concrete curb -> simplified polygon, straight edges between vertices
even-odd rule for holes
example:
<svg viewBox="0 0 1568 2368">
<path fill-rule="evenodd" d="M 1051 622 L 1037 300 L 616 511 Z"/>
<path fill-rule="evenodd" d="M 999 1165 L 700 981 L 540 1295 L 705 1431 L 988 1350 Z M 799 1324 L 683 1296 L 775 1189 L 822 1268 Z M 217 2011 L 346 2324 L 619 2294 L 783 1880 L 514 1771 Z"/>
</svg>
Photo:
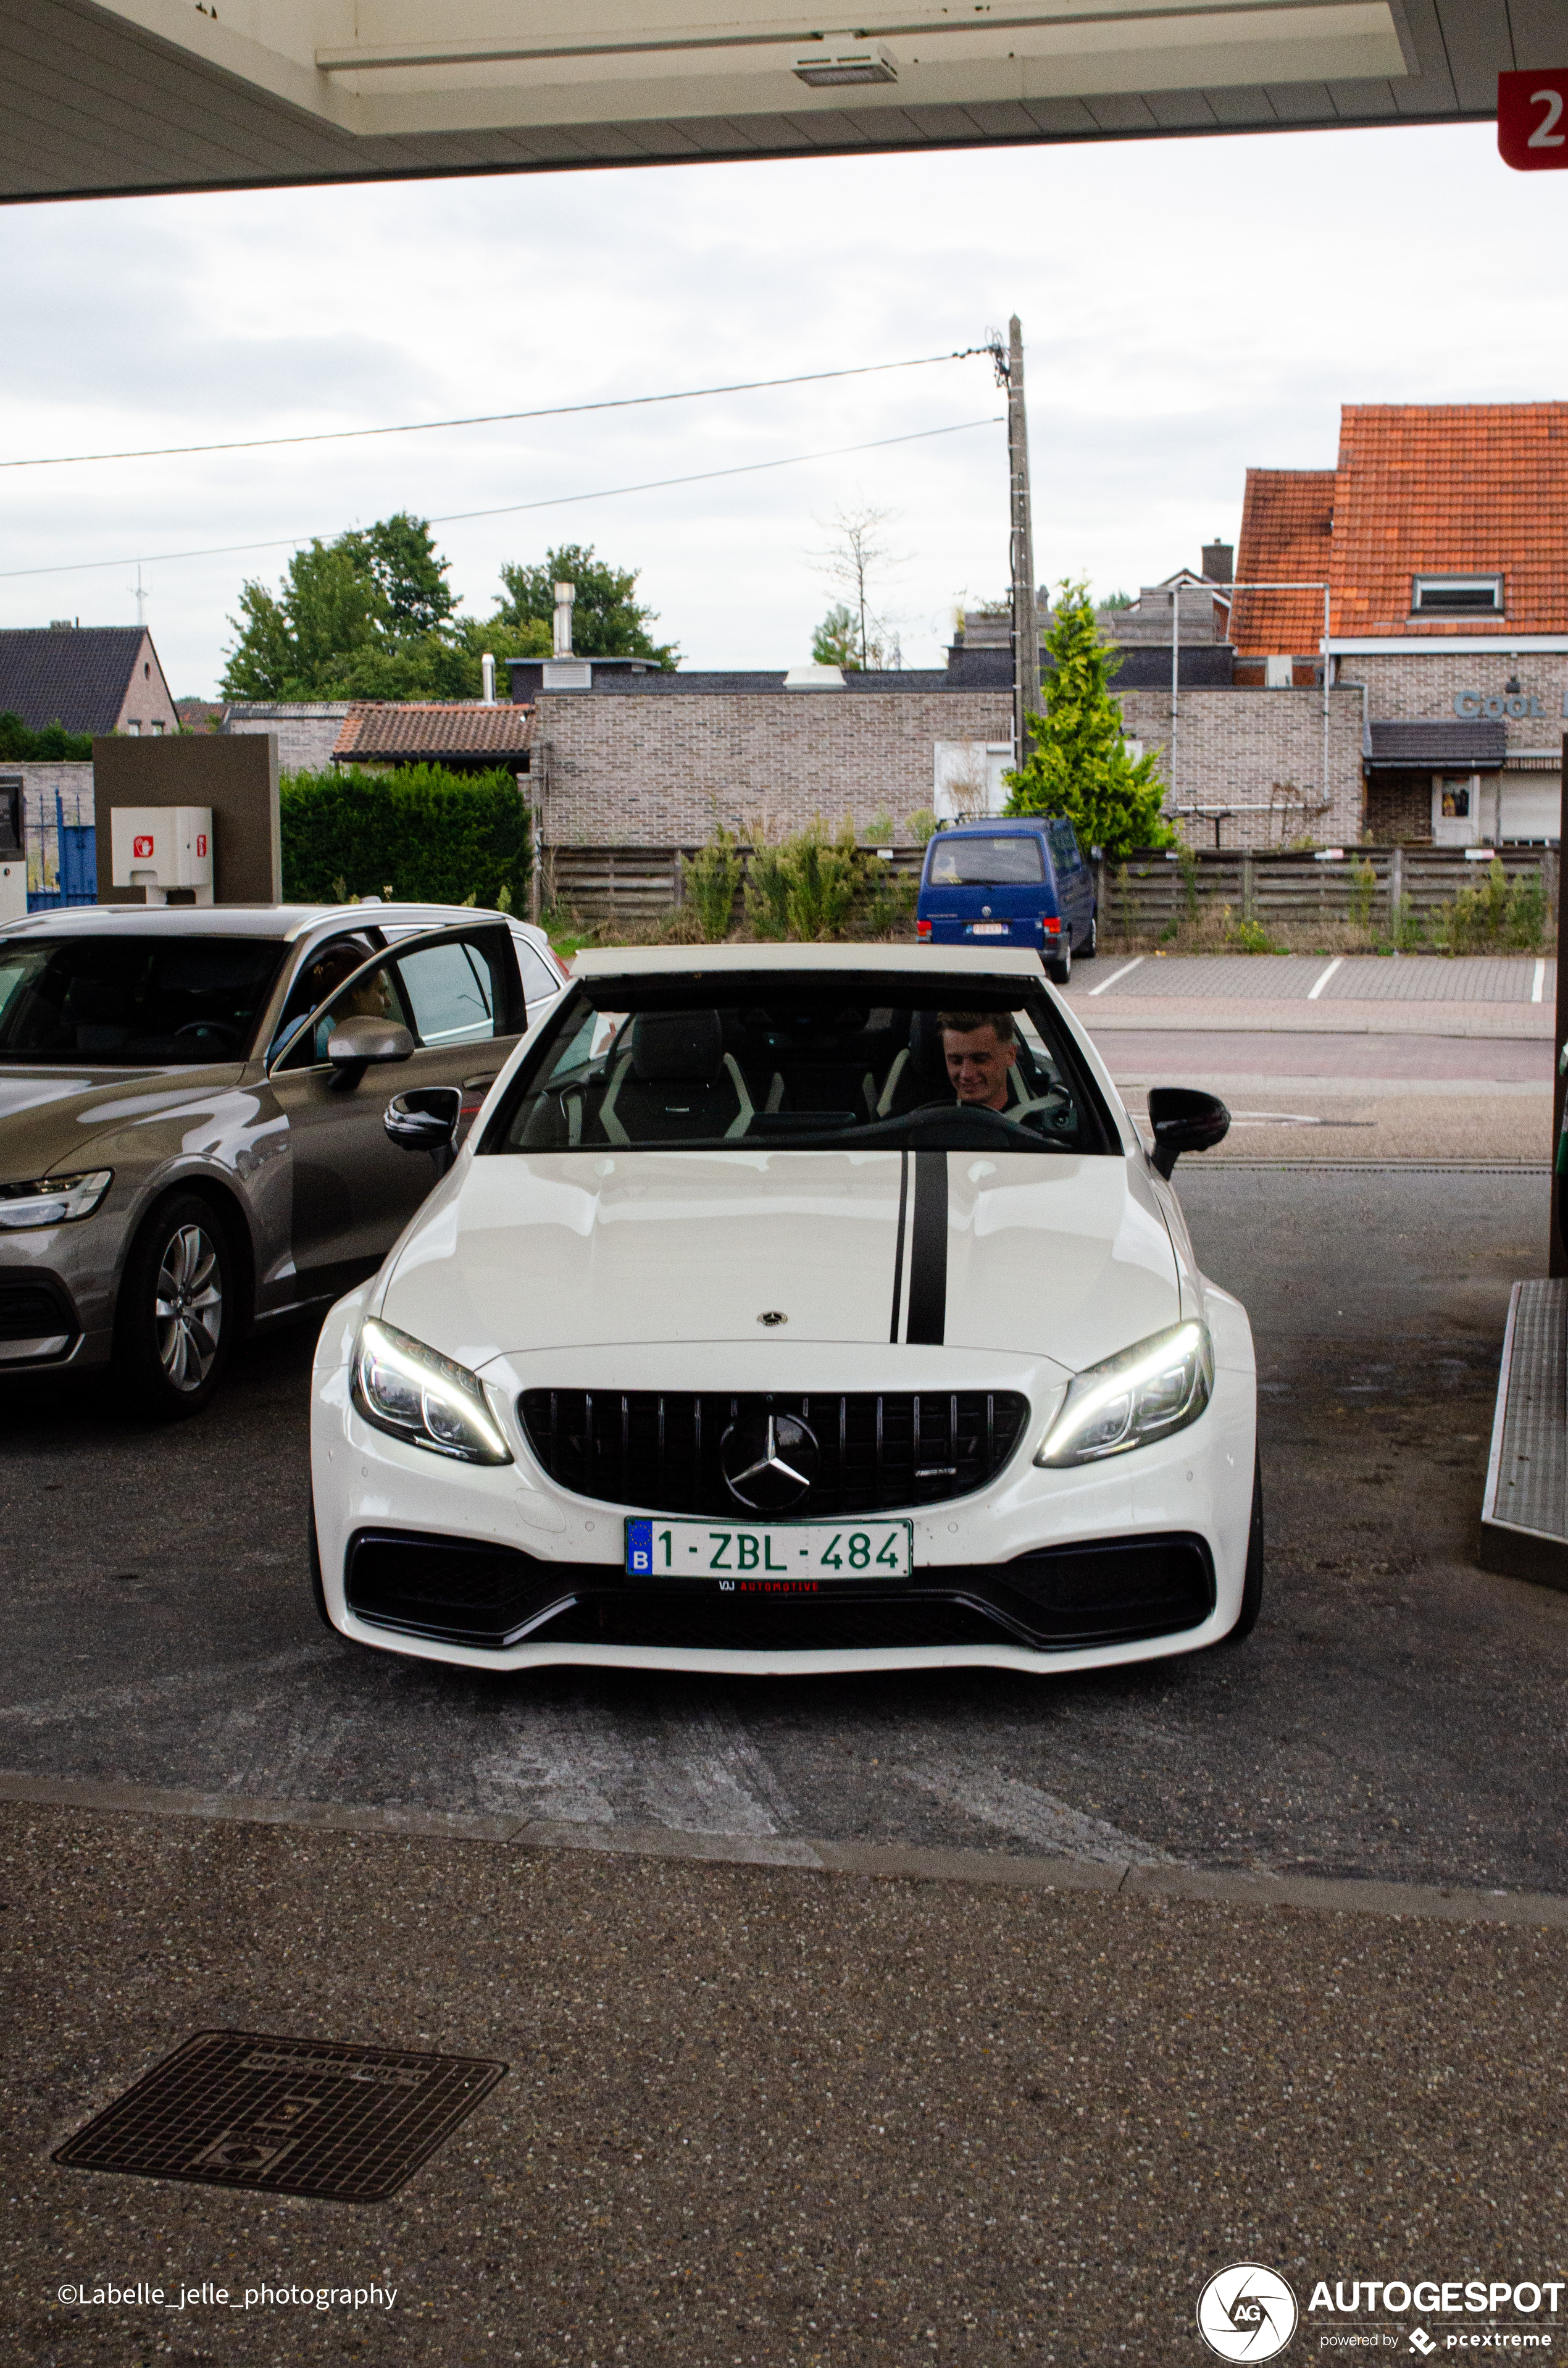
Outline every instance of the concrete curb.
<svg viewBox="0 0 1568 2368">
<path fill-rule="evenodd" d="M 1030 1857 L 950 1849 L 922 1850 L 785 1837 L 691 1833 L 665 1828 L 520 1820 L 362 1804 L 283 1801 L 0 1772 L 0 1804 L 288 1826 L 307 1830 L 499 1844 L 539 1850 L 573 1850 L 693 1861 L 790 1868 L 882 1880 L 972 1884 L 1150 1898 L 1176 1898 L 1242 1907 L 1568 1929 L 1568 1897 L 1331 1877 L 1279 1876 L 1249 1871 Z"/>
</svg>

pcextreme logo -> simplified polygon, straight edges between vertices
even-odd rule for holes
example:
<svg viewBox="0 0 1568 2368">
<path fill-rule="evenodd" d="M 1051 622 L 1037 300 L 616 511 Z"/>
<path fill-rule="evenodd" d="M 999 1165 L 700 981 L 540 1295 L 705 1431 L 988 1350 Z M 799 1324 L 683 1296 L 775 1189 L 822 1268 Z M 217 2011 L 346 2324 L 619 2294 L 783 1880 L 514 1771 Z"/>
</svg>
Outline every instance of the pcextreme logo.
<svg viewBox="0 0 1568 2368">
<path fill-rule="evenodd" d="M 1226 2362 L 1264 2362 L 1274 2359 L 1290 2343 L 1298 2324 L 1298 2305 L 1292 2289 L 1278 2272 L 1259 2264 L 1236 2264 L 1221 2271 L 1208 2281 L 1199 2296 L 1197 2310 L 1198 2328 L 1209 2350 Z"/>
</svg>

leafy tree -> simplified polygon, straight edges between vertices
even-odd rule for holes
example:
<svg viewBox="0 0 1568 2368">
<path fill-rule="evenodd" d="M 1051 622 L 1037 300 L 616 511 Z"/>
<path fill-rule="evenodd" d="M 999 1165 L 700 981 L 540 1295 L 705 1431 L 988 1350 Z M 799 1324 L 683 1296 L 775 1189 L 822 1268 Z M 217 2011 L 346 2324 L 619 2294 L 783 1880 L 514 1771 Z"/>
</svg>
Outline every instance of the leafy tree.
<svg viewBox="0 0 1568 2368">
<path fill-rule="evenodd" d="M 415 652 L 432 638 L 430 627 L 417 624 L 445 588 L 426 529 L 402 515 L 368 530 L 349 532 L 326 544 L 318 538 L 292 554 L 277 594 L 254 580 L 243 585 L 237 638 L 220 686 L 227 698 L 268 700 L 381 695 L 377 677 L 392 652 L 403 652 L 402 677 L 424 677 L 428 666 L 417 664 Z M 409 529 L 417 529 L 436 573 L 434 591 L 410 544 Z"/>
<path fill-rule="evenodd" d="M 450 563 L 437 555 L 427 523 L 406 513 L 397 513 L 366 529 L 339 539 L 371 577 L 382 596 L 387 630 L 394 637 L 426 634 L 439 631 L 456 610 L 456 598 L 446 583 Z"/>
<path fill-rule="evenodd" d="M 832 606 L 813 634 L 812 651 L 813 660 L 820 665 L 836 665 L 846 671 L 862 670 L 857 612 L 846 604 Z"/>
<path fill-rule="evenodd" d="M 654 643 L 647 629 L 657 614 L 634 599 L 639 570 L 621 570 L 596 558 L 594 546 L 563 545 L 549 551 L 539 565 L 505 564 L 499 571 L 506 594 L 495 614 L 496 624 L 541 627 L 546 631 L 541 654 L 549 655 L 554 608 L 554 583 L 569 581 L 574 584 L 574 647 L 576 654 L 588 656 L 628 656 L 646 658 L 666 670 L 675 668 L 680 655 L 674 645 Z"/>
<path fill-rule="evenodd" d="M 1008 814 L 1063 816 L 1072 821 L 1082 847 L 1101 846 L 1111 862 L 1120 862 L 1132 848 L 1170 845 L 1175 836 L 1160 813 L 1164 791 L 1153 753 L 1133 760 L 1126 750 L 1121 713 L 1108 686 L 1121 657 L 1100 635 L 1086 584 L 1063 581 L 1044 647 L 1052 663 L 1044 685 L 1044 714 L 1028 717 L 1032 750 L 1026 763 L 1005 776 L 1011 789 Z"/>
<path fill-rule="evenodd" d="M 461 614 L 447 579 L 450 564 L 437 552 L 426 521 L 402 512 L 325 543 L 318 538 L 291 555 L 277 591 L 250 580 L 241 589 L 236 633 L 220 687 L 225 698 L 244 700 L 462 700 L 481 695 L 483 654 L 494 655 L 505 697 L 506 659 L 550 655 L 554 581 L 572 578 L 578 584 L 576 643 L 585 655 L 643 655 L 664 666 L 675 664 L 676 651 L 653 645 L 644 629 L 653 613 L 632 600 L 636 572 L 617 571 L 572 545 L 549 553 L 540 568 L 504 567 L 505 598 L 487 620 Z"/>
<path fill-rule="evenodd" d="M 882 529 L 897 518 L 898 512 L 871 506 L 862 499 L 849 508 L 840 506 L 830 521 L 817 521 L 829 537 L 827 547 L 815 556 L 813 566 L 846 593 L 855 650 L 860 669 L 880 668 L 889 663 L 903 664 L 891 621 L 872 613 L 871 580 L 884 569 L 903 565 L 905 554 L 895 552 L 882 538 Z M 836 609 L 829 618 L 844 614 Z"/>
<path fill-rule="evenodd" d="M 18 762 L 31 759 L 43 761 L 90 760 L 92 754 L 92 734 L 68 733 L 57 719 L 36 732 L 29 729 L 15 711 L 0 712 L 0 761 Z"/>
</svg>

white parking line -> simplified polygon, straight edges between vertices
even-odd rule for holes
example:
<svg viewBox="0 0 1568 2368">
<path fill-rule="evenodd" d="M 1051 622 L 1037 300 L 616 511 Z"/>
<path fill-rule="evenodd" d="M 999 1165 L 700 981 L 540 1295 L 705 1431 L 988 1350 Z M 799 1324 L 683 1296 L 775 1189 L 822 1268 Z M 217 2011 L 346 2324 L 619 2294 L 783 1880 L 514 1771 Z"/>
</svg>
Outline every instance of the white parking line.
<svg viewBox="0 0 1568 2368">
<path fill-rule="evenodd" d="M 1318 999 L 1330 979 L 1342 965 L 1345 957 L 1337 956 L 1329 961 L 1308 992 L 1306 1000 Z"/>
<path fill-rule="evenodd" d="M 1091 997 L 1102 995 L 1141 965 L 1147 957 L 1139 955 L 1109 976 L 1097 984 L 1090 992 Z"/>
<path fill-rule="evenodd" d="M 1546 965 L 1544 958 L 1535 960 L 1530 1001 L 1534 1004 L 1540 1004 L 1543 1000 Z"/>
</svg>

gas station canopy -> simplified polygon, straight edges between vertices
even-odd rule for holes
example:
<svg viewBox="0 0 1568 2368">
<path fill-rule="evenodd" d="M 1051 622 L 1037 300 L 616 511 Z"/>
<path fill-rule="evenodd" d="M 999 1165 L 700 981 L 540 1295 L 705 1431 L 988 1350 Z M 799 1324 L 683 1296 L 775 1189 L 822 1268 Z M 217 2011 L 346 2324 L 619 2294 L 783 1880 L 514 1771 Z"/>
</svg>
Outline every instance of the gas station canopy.
<svg viewBox="0 0 1568 2368">
<path fill-rule="evenodd" d="M 746 0 L 0 0 L 0 88 L 6 93 L 0 195 L 16 199 L 801 154 L 849 153 L 1491 118 L 1499 72 L 1568 61 L 1568 0 L 885 0 L 847 26 Z"/>
</svg>

